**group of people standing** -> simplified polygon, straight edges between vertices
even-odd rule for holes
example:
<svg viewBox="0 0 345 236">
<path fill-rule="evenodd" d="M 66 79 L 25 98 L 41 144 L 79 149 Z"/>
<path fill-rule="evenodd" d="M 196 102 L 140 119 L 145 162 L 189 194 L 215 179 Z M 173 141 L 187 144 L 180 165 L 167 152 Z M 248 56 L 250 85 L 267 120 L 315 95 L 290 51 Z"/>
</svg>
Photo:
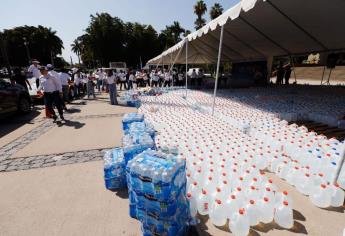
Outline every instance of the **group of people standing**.
<svg viewBox="0 0 345 236">
<path fill-rule="evenodd" d="M 277 77 L 276 84 L 280 85 L 284 83 L 284 78 L 285 80 L 285 84 L 287 85 L 289 84 L 289 80 L 291 76 L 292 71 L 291 66 L 292 65 L 288 64 L 284 66 L 282 61 L 280 61 L 276 73 Z"/>
</svg>

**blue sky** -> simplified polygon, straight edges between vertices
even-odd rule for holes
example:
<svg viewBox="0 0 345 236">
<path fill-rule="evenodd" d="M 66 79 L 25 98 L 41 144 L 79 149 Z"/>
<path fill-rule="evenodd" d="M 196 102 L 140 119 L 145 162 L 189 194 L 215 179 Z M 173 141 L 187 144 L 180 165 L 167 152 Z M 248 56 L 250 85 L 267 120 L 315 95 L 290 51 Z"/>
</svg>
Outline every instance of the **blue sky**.
<svg viewBox="0 0 345 236">
<path fill-rule="evenodd" d="M 70 50 L 70 45 L 74 39 L 83 33 L 83 31 L 88 25 L 90 19 L 89 15 L 98 12 L 107 12 L 113 16 L 117 16 L 126 21 L 135 21 L 144 24 L 151 24 L 158 32 L 176 20 L 180 22 L 183 27 L 193 31 L 193 25 L 195 18 L 193 11 L 193 6 L 196 0 L 59 0 L 55 1 L 39 0 L 1 0 L 0 17 L 0 30 L 11 28 L 16 26 L 27 25 L 32 25 L 34 26 L 41 25 L 52 28 L 57 31 L 57 35 L 63 40 L 65 49 L 62 54 L 68 62 L 71 55 L 76 62 L 76 56 Z M 224 9 L 228 9 L 240 0 L 204 0 L 209 8 L 216 2 L 220 3 Z M 207 13 L 207 21 L 209 17 Z"/>
</svg>

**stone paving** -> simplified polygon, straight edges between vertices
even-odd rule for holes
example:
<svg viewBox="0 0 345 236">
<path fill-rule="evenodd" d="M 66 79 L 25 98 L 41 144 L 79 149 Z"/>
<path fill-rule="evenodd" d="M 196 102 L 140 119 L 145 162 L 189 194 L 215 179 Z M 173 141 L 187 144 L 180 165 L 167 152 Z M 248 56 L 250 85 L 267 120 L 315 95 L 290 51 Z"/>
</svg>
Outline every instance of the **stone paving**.
<svg viewBox="0 0 345 236">
<path fill-rule="evenodd" d="M 50 129 L 56 126 L 57 124 L 53 123 L 51 119 L 47 119 L 40 124 L 40 125 L 22 136 L 0 148 L 0 172 L 7 172 L 39 168 L 80 163 L 101 160 L 104 154 L 107 149 L 98 149 L 83 151 L 70 152 L 57 154 L 41 155 L 17 158 L 9 158 L 14 154 L 35 140 Z M 125 113 L 110 114 L 77 116 L 72 113 L 66 113 L 64 117 L 68 120 L 80 120 L 113 117 L 122 117 Z M 78 107 L 80 107 L 77 105 L 70 108 L 72 110 Z M 58 125 L 62 124 L 63 126 L 63 122 L 58 122 Z"/>
<path fill-rule="evenodd" d="M 98 149 L 94 150 L 82 151 L 56 154 L 42 155 L 26 157 L 25 158 L 5 159 L 0 161 L 0 172 L 7 172 L 23 170 L 48 167 L 55 166 L 66 165 L 85 162 L 102 160 L 103 155 L 107 149 Z"/>
</svg>

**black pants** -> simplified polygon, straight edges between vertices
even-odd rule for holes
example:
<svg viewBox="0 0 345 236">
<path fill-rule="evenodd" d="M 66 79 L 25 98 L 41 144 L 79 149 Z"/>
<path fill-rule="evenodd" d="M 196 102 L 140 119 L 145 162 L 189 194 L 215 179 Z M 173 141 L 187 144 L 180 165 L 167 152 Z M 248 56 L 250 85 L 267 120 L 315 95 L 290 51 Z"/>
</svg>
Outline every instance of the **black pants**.
<svg viewBox="0 0 345 236">
<path fill-rule="evenodd" d="M 40 83 L 39 78 L 36 78 L 36 82 L 37 90 L 39 87 Z"/>
<path fill-rule="evenodd" d="M 168 87 L 166 86 L 170 87 L 170 81 L 164 81 L 164 87 Z"/>
<path fill-rule="evenodd" d="M 158 87 L 159 86 L 159 82 L 157 81 L 152 81 L 152 85 L 150 86 L 154 87 Z"/>
<path fill-rule="evenodd" d="M 61 118 L 63 115 L 63 109 L 61 99 L 58 91 L 54 91 L 56 92 L 48 93 L 44 93 L 45 104 L 47 108 L 48 111 L 54 116 L 56 116 L 56 114 L 54 110 L 53 105 L 57 106 L 58 112 Z"/>
<path fill-rule="evenodd" d="M 127 82 L 125 81 L 121 81 L 119 82 L 120 84 L 120 90 L 122 90 L 122 86 L 124 86 L 125 91 L 127 88 Z"/>
<path fill-rule="evenodd" d="M 128 90 L 133 89 L 133 81 L 128 81 L 128 87 L 127 88 Z"/>
<path fill-rule="evenodd" d="M 198 78 L 197 80 L 198 88 L 201 89 L 203 79 L 202 78 Z"/>
</svg>

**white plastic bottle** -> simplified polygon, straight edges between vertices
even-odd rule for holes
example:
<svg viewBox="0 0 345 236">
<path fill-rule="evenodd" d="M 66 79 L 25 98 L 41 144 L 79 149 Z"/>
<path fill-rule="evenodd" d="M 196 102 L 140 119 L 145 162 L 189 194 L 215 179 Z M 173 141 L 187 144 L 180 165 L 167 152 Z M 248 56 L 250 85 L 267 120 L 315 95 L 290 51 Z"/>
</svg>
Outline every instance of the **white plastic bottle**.
<svg viewBox="0 0 345 236">
<path fill-rule="evenodd" d="M 249 222 L 250 226 L 254 226 L 258 224 L 259 223 L 259 219 L 260 213 L 259 209 L 255 201 L 253 200 L 249 200 L 249 201 L 245 208 L 246 211 L 249 219 Z"/>
<path fill-rule="evenodd" d="M 236 197 L 235 195 L 231 195 L 226 201 L 225 206 L 226 216 L 230 221 L 232 218 L 239 209 L 240 208 L 239 203 L 240 203 Z"/>
<path fill-rule="evenodd" d="M 210 196 L 209 196 L 207 191 L 206 190 L 202 190 L 197 199 L 197 209 L 200 215 L 205 215 L 209 214 L 210 202 Z"/>
<path fill-rule="evenodd" d="M 220 199 L 216 199 L 214 203 L 213 202 L 212 207 L 209 213 L 210 219 L 212 223 L 216 226 L 220 227 L 225 225 L 227 221 L 227 219 L 225 209 L 223 204 L 221 200 Z"/>
<path fill-rule="evenodd" d="M 247 236 L 249 233 L 250 228 L 248 215 L 247 215 L 245 210 L 244 209 L 240 209 L 234 216 L 230 221 L 229 228 L 232 233 L 236 236 Z"/>
<path fill-rule="evenodd" d="M 325 184 L 321 184 L 320 186 L 314 189 L 312 193 L 309 197 L 312 203 L 316 206 L 322 208 L 326 208 L 330 206 L 331 205 L 332 195 L 331 189 L 326 185 Z"/>
<path fill-rule="evenodd" d="M 289 205 L 288 201 L 283 201 L 283 203 L 278 207 L 276 209 L 274 217 L 274 221 L 280 226 L 284 228 L 288 229 L 292 228 L 294 224 L 293 217 L 293 213 L 292 209 Z"/>
<path fill-rule="evenodd" d="M 259 214 L 260 222 L 267 224 L 273 221 L 274 217 L 274 205 L 273 198 L 265 197 L 261 198 L 258 203 L 259 211 L 260 212 Z"/>
<path fill-rule="evenodd" d="M 197 202 L 195 198 L 195 196 L 193 196 L 190 192 L 188 193 L 187 194 L 187 198 L 189 202 L 190 209 L 190 213 L 191 217 L 195 217 L 197 213 Z"/>
<path fill-rule="evenodd" d="M 334 207 L 339 207 L 343 205 L 345 196 L 344 192 L 345 191 L 340 188 L 339 184 L 333 184 L 335 185 L 331 185 L 330 187 L 332 195 L 331 196 L 331 206 Z"/>
</svg>

